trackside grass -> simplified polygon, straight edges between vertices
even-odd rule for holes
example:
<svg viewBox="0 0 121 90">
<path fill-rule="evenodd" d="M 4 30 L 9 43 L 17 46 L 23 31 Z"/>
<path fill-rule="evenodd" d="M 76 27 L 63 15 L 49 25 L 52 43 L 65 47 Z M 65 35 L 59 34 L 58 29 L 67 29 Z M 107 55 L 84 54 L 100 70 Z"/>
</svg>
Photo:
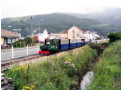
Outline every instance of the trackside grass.
<svg viewBox="0 0 121 90">
<path fill-rule="evenodd" d="M 117 41 L 110 44 L 109 47 L 106 48 L 101 56 L 100 55 L 99 61 L 94 69 L 95 75 L 94 80 L 93 78 L 92 83 L 88 88 L 87 86 L 87 90 L 121 90 L 121 40 L 119 41 Z"/>
<path fill-rule="evenodd" d="M 23 90 L 21 89 L 28 90 L 67 90 L 71 89 L 72 90 L 77 88 L 78 81 L 79 77 L 80 74 L 84 72 L 94 60 L 96 60 L 98 55 L 97 54 L 96 50 L 91 49 L 87 44 L 86 46 L 85 46 L 81 48 L 76 49 L 69 53 L 64 53 L 60 56 L 54 57 L 52 56 L 51 55 L 49 59 L 41 62 L 41 61 L 27 65 L 19 66 L 15 66 L 11 69 L 6 71 L 5 74 L 6 77 L 11 77 L 14 81 L 15 89 L 18 90 Z"/>
</svg>

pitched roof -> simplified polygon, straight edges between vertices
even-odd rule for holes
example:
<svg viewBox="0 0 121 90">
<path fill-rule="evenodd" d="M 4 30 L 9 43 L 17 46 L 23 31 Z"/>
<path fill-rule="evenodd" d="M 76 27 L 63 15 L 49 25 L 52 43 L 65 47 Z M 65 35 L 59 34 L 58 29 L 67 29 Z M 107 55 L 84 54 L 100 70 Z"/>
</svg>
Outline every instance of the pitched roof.
<svg viewBox="0 0 121 90">
<path fill-rule="evenodd" d="M 92 31 L 88 31 L 90 30 L 86 31 L 83 33 L 88 34 L 93 34 L 91 33 L 96 34 L 96 32 Z"/>
<path fill-rule="evenodd" d="M 78 29 L 78 30 L 83 32 L 83 30 L 76 26 L 72 26 L 72 27 L 67 30 L 70 30 L 71 28 L 75 28 L 74 27 Z"/>
<path fill-rule="evenodd" d="M 59 33 L 60 34 L 67 34 L 68 32 L 68 30 L 64 30 Z"/>
<path fill-rule="evenodd" d="M 1 37 L 20 37 L 18 35 L 11 31 L 5 30 L 1 30 Z"/>
</svg>

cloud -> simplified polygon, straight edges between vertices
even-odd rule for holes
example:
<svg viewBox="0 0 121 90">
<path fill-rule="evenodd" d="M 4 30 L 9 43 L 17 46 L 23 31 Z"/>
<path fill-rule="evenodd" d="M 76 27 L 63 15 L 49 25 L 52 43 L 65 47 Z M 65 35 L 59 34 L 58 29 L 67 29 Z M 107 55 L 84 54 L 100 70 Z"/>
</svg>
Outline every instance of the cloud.
<svg viewBox="0 0 121 90">
<path fill-rule="evenodd" d="M 30 15 L 40 14 L 44 14 L 56 12 L 70 12 L 81 13 L 85 13 L 97 11 L 101 11 L 104 9 L 102 8 L 109 7 L 117 7 L 121 8 L 121 1 L 119 0 L 2 0 L 2 8 L 1 10 L 2 14 L 2 18 L 7 17 L 14 17 Z"/>
</svg>

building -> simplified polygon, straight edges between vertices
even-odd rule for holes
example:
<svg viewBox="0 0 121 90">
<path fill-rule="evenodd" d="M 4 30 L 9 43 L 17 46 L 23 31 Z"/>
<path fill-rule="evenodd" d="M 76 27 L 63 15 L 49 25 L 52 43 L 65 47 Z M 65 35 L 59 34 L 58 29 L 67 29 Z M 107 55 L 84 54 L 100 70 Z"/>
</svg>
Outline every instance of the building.
<svg viewBox="0 0 121 90">
<path fill-rule="evenodd" d="M 1 45 L 10 45 L 14 42 L 17 41 L 19 36 L 13 32 L 11 31 L 5 30 L 1 30 Z"/>
<path fill-rule="evenodd" d="M 85 31 L 83 34 L 83 38 L 86 39 L 90 40 L 94 40 L 98 38 L 100 38 L 100 37 L 96 32 L 92 31 Z"/>
<path fill-rule="evenodd" d="M 49 35 L 49 39 L 67 39 L 68 37 L 68 33 L 67 35 L 68 31 L 66 30 L 61 31 L 63 32 L 58 33 L 54 33 L 50 32 L 52 33 Z"/>
<path fill-rule="evenodd" d="M 81 29 L 76 26 L 71 27 L 68 31 L 68 39 L 78 39 L 82 38 L 83 33 L 82 29 Z"/>
<path fill-rule="evenodd" d="M 15 32 L 14 32 L 20 39 L 21 37 L 21 33 Z"/>
<path fill-rule="evenodd" d="M 77 27 L 78 26 L 74 26 L 72 27 L 68 30 L 64 30 L 59 33 L 51 33 L 49 36 L 49 38 L 52 38 L 52 36 L 54 40 L 56 38 L 63 39 L 78 39 L 82 38 L 83 31 L 81 31 L 83 30 Z"/>
</svg>

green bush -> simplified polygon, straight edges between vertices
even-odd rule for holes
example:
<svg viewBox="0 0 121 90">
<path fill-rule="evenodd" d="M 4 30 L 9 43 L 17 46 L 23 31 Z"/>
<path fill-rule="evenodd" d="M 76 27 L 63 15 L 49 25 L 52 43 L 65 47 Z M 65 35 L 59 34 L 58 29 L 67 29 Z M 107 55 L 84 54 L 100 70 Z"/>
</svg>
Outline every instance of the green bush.
<svg viewBox="0 0 121 90">
<path fill-rule="evenodd" d="M 106 48 L 101 56 L 100 55 L 99 61 L 94 69 L 95 75 L 93 81 L 92 79 L 92 84 L 86 89 L 89 90 L 121 90 L 121 40 L 119 41 L 117 41 L 110 44 L 109 47 Z"/>
<path fill-rule="evenodd" d="M 88 45 L 92 48 L 97 50 L 98 49 L 100 48 L 101 44 L 102 43 L 95 43 L 97 44 L 93 43 L 89 43 Z"/>
<path fill-rule="evenodd" d="M 110 33 L 108 36 L 108 37 L 110 40 L 110 42 L 115 42 L 113 41 L 120 40 L 121 38 L 121 33 Z"/>
<path fill-rule="evenodd" d="M 24 47 L 24 41 L 17 41 L 11 44 L 13 45 L 11 46 L 16 47 Z"/>
<path fill-rule="evenodd" d="M 35 86 L 35 90 L 66 90 L 73 89 L 75 90 L 77 87 L 79 77 L 85 70 L 89 68 L 89 66 L 93 61 L 97 59 L 97 54 L 96 50 L 91 49 L 89 46 L 85 46 L 79 49 L 73 50 L 72 52 L 68 53 L 64 52 L 59 56 L 58 57 L 52 56 L 51 55 L 49 59 L 43 59 L 46 57 L 42 57 L 40 62 L 36 62 L 29 65 L 23 66 L 18 66 L 14 67 L 11 69 L 6 71 L 5 74 L 6 77 L 10 77 L 13 78 L 16 90 L 21 90 L 24 88 L 27 90 L 26 88 L 29 88 L 29 90 L 32 88 L 31 86 Z"/>
</svg>

